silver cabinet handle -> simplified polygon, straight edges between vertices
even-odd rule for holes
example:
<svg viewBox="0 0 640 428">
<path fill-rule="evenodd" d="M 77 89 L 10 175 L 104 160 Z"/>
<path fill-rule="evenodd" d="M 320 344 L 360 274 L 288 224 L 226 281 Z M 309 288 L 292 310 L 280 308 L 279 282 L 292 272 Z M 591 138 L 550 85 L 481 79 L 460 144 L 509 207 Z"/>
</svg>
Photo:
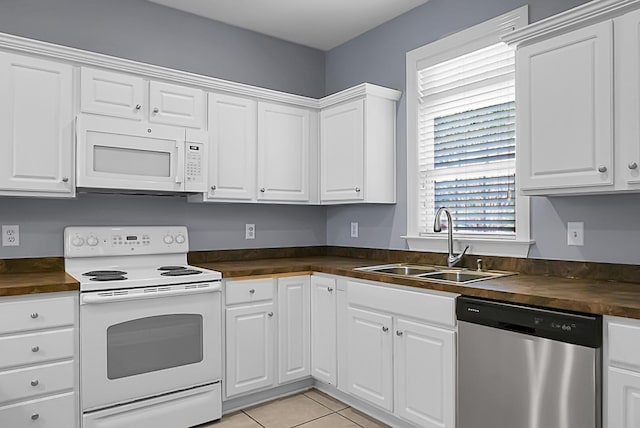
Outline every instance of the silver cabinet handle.
<svg viewBox="0 0 640 428">
<path fill-rule="evenodd" d="M 138 103 L 135 107 L 136 110 L 140 110 L 141 109 L 141 105 L 139 104 Z"/>
<path fill-rule="evenodd" d="M 268 315 L 269 317 L 273 317 L 274 313 L 273 312 L 269 312 Z"/>
<path fill-rule="evenodd" d="M 628 164 L 628 168 L 631 170 L 633 170 L 637 169 L 638 165 L 636 162 L 632 162 Z"/>
<path fill-rule="evenodd" d="M 329 292 L 333 292 L 334 288 L 333 290 L 333 287 L 327 287 L 327 291 Z"/>
<path fill-rule="evenodd" d="M 354 191 L 359 193 L 361 190 L 359 187 L 355 187 Z"/>
<path fill-rule="evenodd" d="M 159 112 L 159 108 L 158 107 L 154 107 L 153 112 L 153 113 L 157 113 Z"/>
<path fill-rule="evenodd" d="M 69 178 L 67 177 L 63 177 L 62 180 L 62 182 L 67 183 L 69 180 Z"/>
<path fill-rule="evenodd" d="M 402 336 L 403 334 L 403 332 L 399 330 L 397 330 L 396 333 L 397 336 Z"/>
<path fill-rule="evenodd" d="M 31 416 L 31 420 L 38 420 L 40 415 L 37 413 L 33 413 Z"/>
<path fill-rule="evenodd" d="M 261 188 L 260 191 L 262 193 L 263 193 L 267 190 L 265 188 Z"/>
<path fill-rule="evenodd" d="M 32 380 L 31 379 L 30 385 L 34 387 L 39 385 L 39 381 L 36 379 Z"/>
<path fill-rule="evenodd" d="M 389 329 L 388 327 L 384 326 L 383 325 L 382 330 L 383 332 L 387 332 Z"/>
<path fill-rule="evenodd" d="M 250 289 L 249 292 L 250 294 L 254 294 L 255 293 L 255 289 Z"/>
<path fill-rule="evenodd" d="M 32 319 L 35 319 L 39 317 L 39 314 L 36 312 L 33 313 L 31 313 L 30 316 Z"/>
<path fill-rule="evenodd" d="M 602 165 L 598 167 L 598 172 L 603 173 L 607 172 L 607 167 L 603 165 Z"/>
<path fill-rule="evenodd" d="M 216 187 L 218 186 L 214 185 L 212 186 L 211 187 L 211 191 L 214 191 L 218 188 Z"/>
<path fill-rule="evenodd" d="M 31 348 L 32 352 L 36 353 L 37 352 L 40 350 L 39 346 L 34 346 Z"/>
</svg>

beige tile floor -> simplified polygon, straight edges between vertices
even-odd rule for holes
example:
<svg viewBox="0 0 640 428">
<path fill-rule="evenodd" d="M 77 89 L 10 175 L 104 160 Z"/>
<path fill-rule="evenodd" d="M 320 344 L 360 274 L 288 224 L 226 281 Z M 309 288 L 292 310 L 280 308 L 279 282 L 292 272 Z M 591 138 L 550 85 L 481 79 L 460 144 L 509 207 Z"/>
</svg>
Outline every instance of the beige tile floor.
<svg viewBox="0 0 640 428">
<path fill-rule="evenodd" d="M 388 426 L 374 420 L 339 401 L 315 389 L 312 389 L 303 393 L 269 402 L 234 413 L 223 417 L 221 421 L 200 426 L 199 428 L 288 428 L 294 427 L 307 428 L 382 428 Z"/>
</svg>

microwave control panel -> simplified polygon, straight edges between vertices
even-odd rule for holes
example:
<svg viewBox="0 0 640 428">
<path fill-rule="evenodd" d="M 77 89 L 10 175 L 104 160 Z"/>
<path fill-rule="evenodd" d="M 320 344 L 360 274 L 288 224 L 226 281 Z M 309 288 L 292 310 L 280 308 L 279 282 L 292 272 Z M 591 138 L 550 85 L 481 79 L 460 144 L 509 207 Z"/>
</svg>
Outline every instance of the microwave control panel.
<svg viewBox="0 0 640 428">
<path fill-rule="evenodd" d="M 202 143 L 188 142 L 187 141 L 185 149 L 185 172 L 186 190 L 199 191 L 204 190 L 203 185 L 204 182 L 203 177 L 204 146 Z"/>
</svg>

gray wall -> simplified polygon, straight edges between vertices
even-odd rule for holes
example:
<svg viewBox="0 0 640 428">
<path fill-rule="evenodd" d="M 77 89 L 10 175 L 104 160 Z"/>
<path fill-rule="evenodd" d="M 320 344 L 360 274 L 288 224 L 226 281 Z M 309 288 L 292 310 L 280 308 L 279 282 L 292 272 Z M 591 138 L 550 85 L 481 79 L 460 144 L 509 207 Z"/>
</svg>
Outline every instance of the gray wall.
<svg viewBox="0 0 640 428">
<path fill-rule="evenodd" d="M 526 4 L 525 0 L 431 0 L 425 4 L 328 52 L 326 59 L 326 93 L 332 93 L 365 81 L 405 91 L 405 53 L 413 49 Z M 623 263 L 640 263 L 640 227 L 638 223 L 640 211 L 640 195 L 532 198 L 531 219 L 532 237 L 536 240 L 529 257 Z M 335 206 L 327 208 L 327 244 L 343 246 L 355 245 L 368 247 L 404 249 L 407 243 L 399 236 L 406 234 L 406 105 L 404 95 L 398 105 L 397 124 L 397 188 L 398 204 L 393 206 Z M 531 23 L 586 2 L 582 0 L 530 0 L 529 14 Z M 585 221 L 585 247 L 568 247 L 566 241 L 566 224 L 570 221 Z M 349 230 L 352 220 L 360 223 L 360 238 L 350 238 Z"/>
<path fill-rule="evenodd" d="M 324 96 L 324 52 L 294 44 L 188 14 L 141 0 L 1 0 L 0 5 L 0 32 L 8 33 L 240 82 L 313 97 Z M 62 231 L 66 225 L 114 225 L 121 224 L 144 225 L 187 225 L 190 231 L 191 248 L 195 250 L 255 247 L 270 247 L 325 244 L 325 209 L 321 207 L 279 206 L 240 204 L 189 204 L 182 198 L 99 195 L 80 195 L 77 200 L 60 200 L 0 198 L 0 224 L 19 224 L 21 229 L 21 247 L 0 247 L 0 258 L 52 256 L 62 256 Z M 256 223 L 256 240 L 244 240 L 244 223 Z"/>
<path fill-rule="evenodd" d="M 142 0 L 1 0 L 0 5 L 0 32 L 8 33 L 45 41 L 220 78 L 313 97 L 324 96 L 324 52 L 203 18 Z"/>
</svg>

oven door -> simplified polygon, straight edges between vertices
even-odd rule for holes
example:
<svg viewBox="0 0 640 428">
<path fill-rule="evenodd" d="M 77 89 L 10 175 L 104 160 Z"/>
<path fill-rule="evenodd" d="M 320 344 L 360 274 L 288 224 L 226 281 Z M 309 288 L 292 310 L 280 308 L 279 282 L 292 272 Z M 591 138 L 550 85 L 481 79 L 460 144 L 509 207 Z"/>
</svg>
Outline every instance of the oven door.
<svg viewBox="0 0 640 428">
<path fill-rule="evenodd" d="M 185 178 L 185 128 L 156 125 L 106 117 L 79 115 L 77 119 L 76 127 L 77 145 L 77 187 L 135 190 L 183 191 Z"/>
<path fill-rule="evenodd" d="M 135 400 L 214 382 L 221 379 L 221 295 L 219 282 L 215 282 L 206 287 L 201 284 L 138 289 L 81 293 L 80 334 L 82 405 L 83 411 L 94 410 Z"/>
</svg>

